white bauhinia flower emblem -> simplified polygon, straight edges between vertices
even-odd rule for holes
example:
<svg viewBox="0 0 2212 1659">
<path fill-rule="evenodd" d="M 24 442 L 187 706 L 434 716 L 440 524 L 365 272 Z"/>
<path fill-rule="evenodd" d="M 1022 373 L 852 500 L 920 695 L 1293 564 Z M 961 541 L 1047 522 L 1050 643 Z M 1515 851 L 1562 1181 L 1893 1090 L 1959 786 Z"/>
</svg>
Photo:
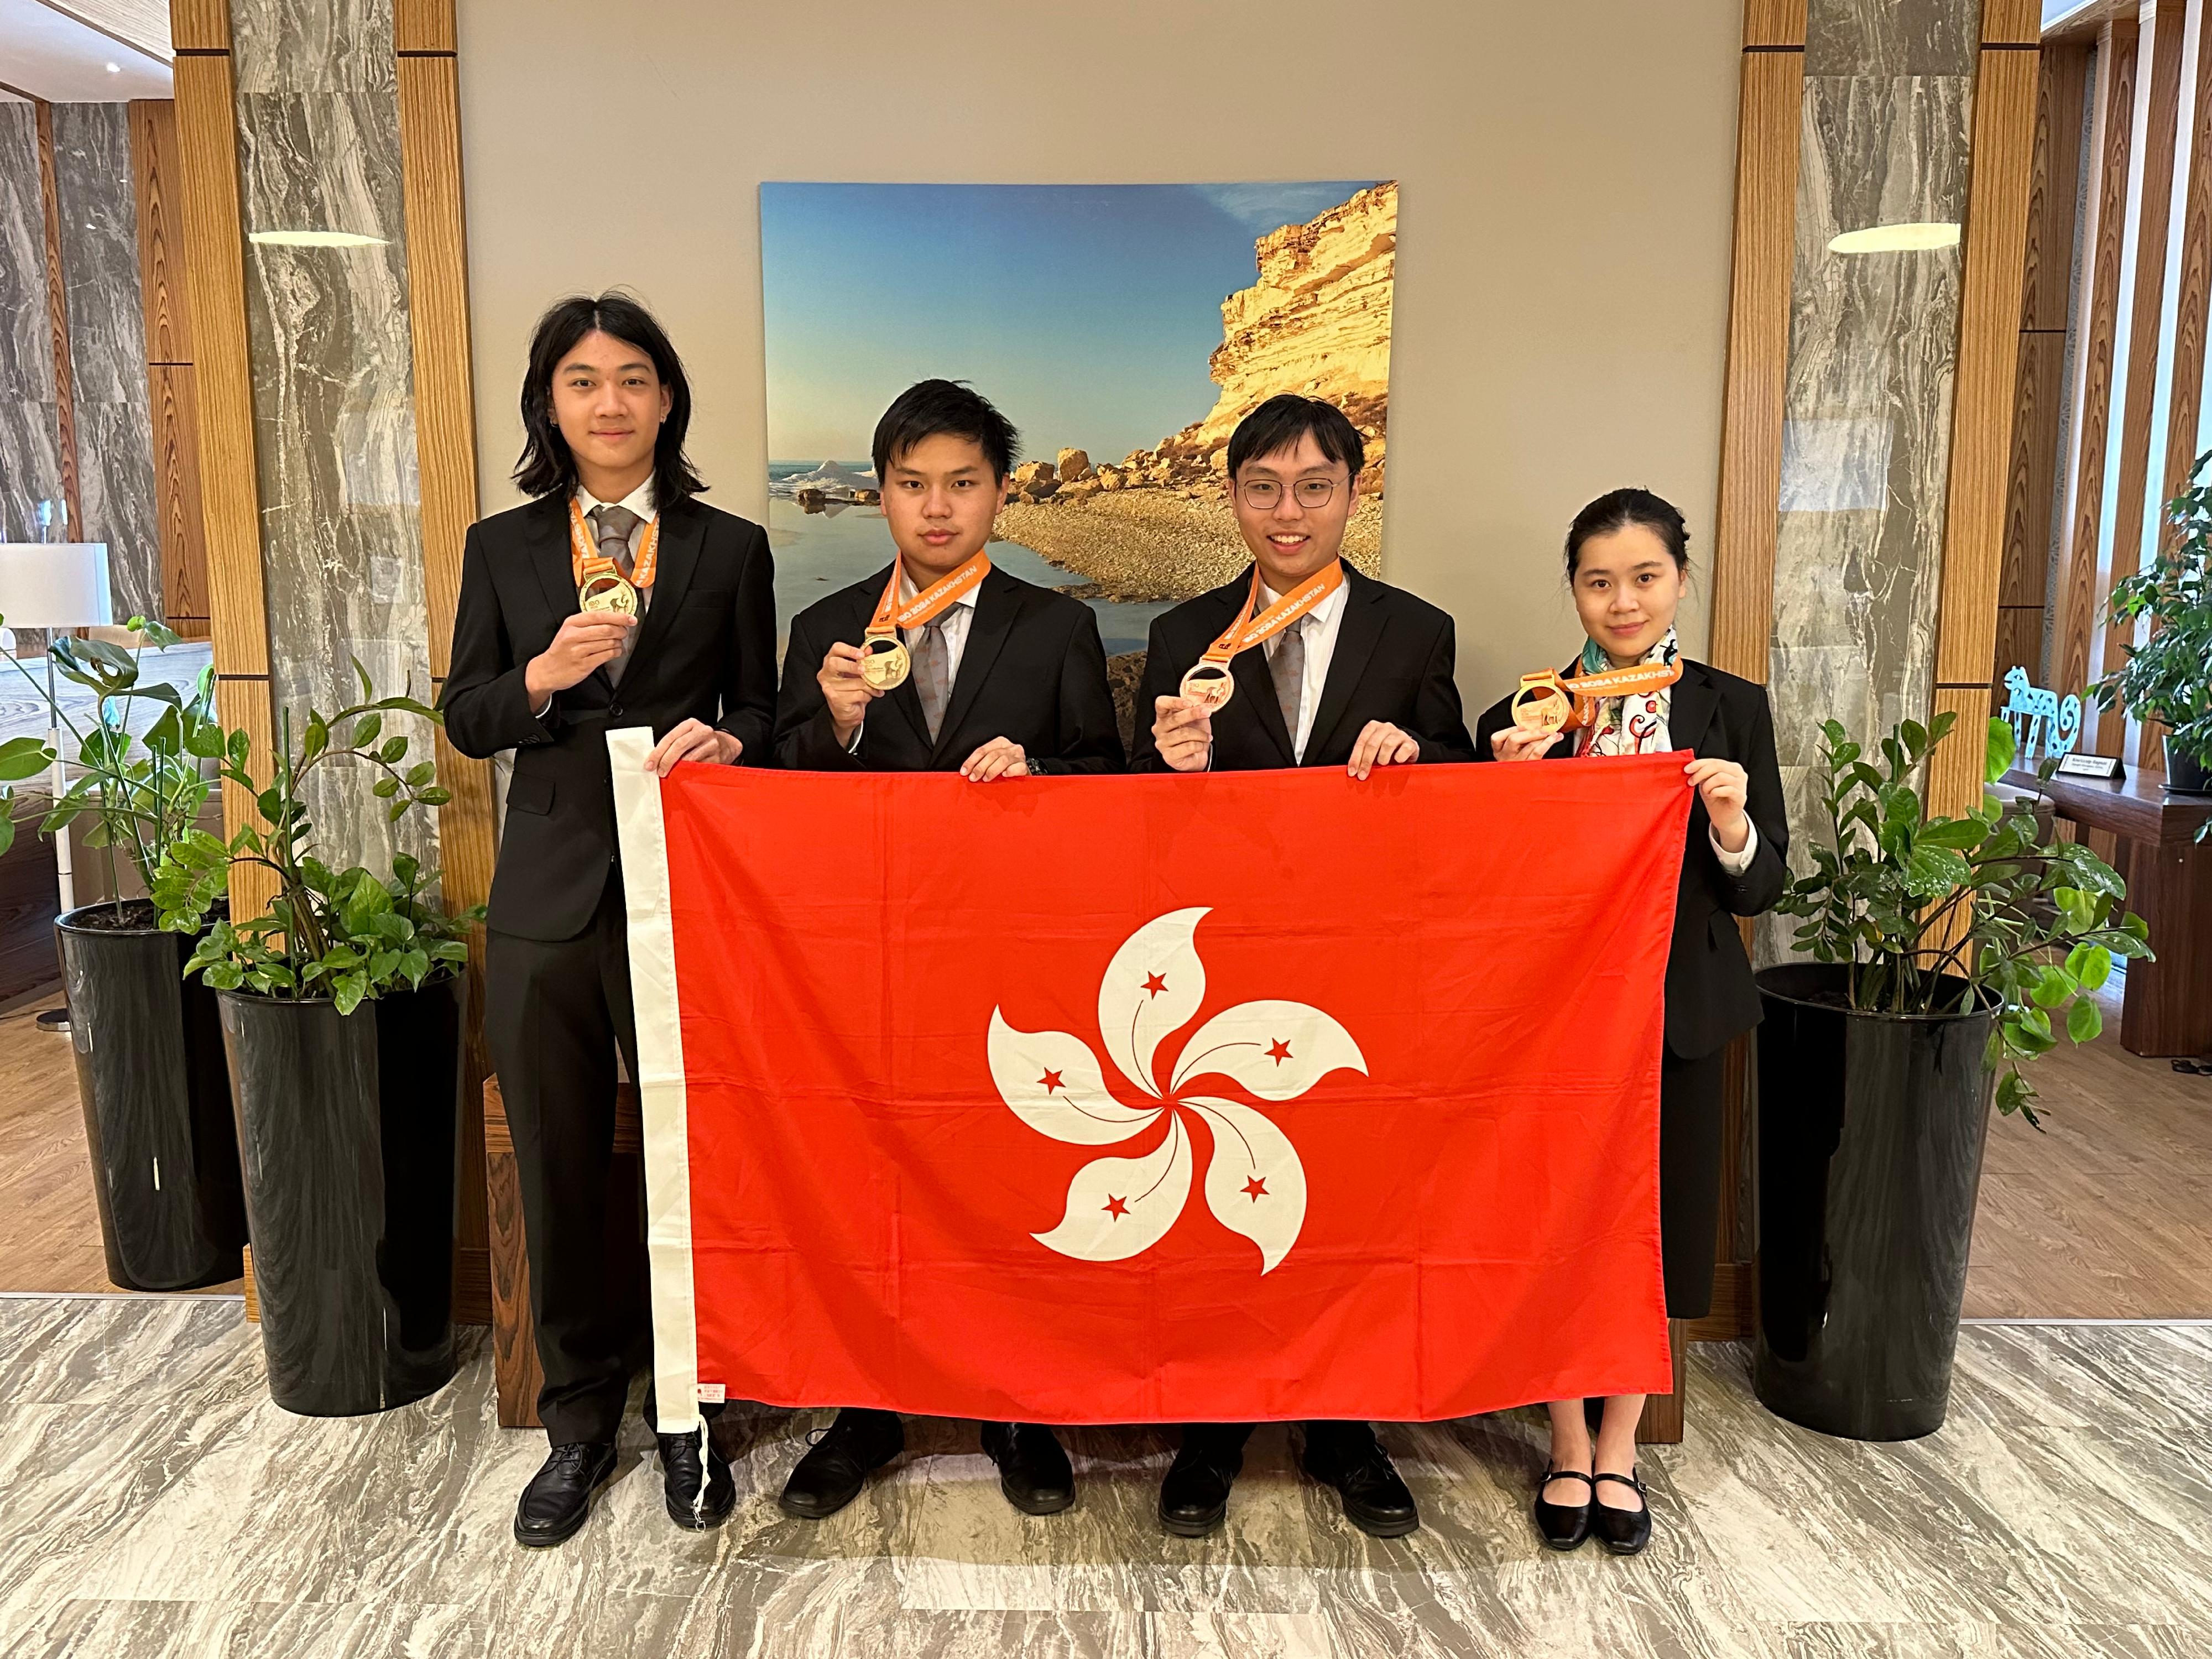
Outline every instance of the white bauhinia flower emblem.
<svg viewBox="0 0 2212 1659">
<path fill-rule="evenodd" d="M 1122 1074 L 1149 1098 L 1146 1106 L 1127 1106 L 1109 1091 L 1099 1060 L 1084 1040 L 1062 1031 L 1020 1032 L 994 1006 L 988 1035 L 988 1064 L 1003 1101 L 1032 1128 L 1066 1143 L 1103 1146 L 1130 1139 L 1165 1120 L 1164 1136 L 1142 1156 L 1101 1158 L 1079 1170 L 1070 1185 L 1063 1221 L 1034 1237 L 1052 1249 L 1086 1261 L 1126 1261 L 1160 1241 L 1184 1210 L 1195 1157 L 1188 1118 L 1203 1119 L 1213 1149 L 1202 1178 L 1207 1203 L 1222 1224 L 1259 1246 L 1264 1274 L 1282 1261 L 1301 1231 L 1307 1203 L 1306 1177 L 1293 1143 L 1267 1115 L 1241 1102 L 1184 1091 L 1192 1079 L 1224 1075 L 1260 1099 L 1280 1103 L 1300 1096 L 1334 1069 L 1367 1070 L 1358 1044 L 1335 1018 L 1304 1003 L 1273 1000 L 1238 1004 L 1205 1023 L 1181 1051 L 1164 1091 L 1154 1073 L 1158 1043 L 1195 1016 L 1205 995 L 1205 971 L 1193 938 L 1206 907 L 1171 911 L 1137 929 L 1111 958 L 1100 986 L 1097 1022 L 1107 1053 Z"/>
</svg>

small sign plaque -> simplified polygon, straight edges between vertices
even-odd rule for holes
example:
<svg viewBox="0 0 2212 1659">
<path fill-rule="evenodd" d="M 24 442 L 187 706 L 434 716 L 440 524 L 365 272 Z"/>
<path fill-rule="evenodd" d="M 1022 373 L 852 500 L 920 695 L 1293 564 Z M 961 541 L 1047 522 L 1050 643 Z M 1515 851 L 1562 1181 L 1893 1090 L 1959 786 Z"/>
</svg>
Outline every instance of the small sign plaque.
<svg viewBox="0 0 2212 1659">
<path fill-rule="evenodd" d="M 2073 753 L 2062 757 L 2055 770 L 2055 775 L 2092 778 L 2109 781 L 2118 779 L 2124 774 L 2120 757 L 2088 753 Z"/>
</svg>

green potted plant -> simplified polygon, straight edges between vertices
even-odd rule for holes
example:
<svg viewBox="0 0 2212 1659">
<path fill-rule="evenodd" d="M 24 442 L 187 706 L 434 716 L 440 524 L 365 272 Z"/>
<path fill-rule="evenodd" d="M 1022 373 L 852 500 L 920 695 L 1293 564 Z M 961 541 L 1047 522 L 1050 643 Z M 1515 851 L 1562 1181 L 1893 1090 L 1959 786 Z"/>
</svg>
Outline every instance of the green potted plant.
<svg viewBox="0 0 2212 1659">
<path fill-rule="evenodd" d="M 2038 841 L 2033 800 L 1986 793 L 1981 808 L 1961 817 L 1925 817 L 1920 793 L 1929 757 L 1956 720 L 1947 713 L 1926 727 L 1907 720 L 1880 744 L 1878 765 L 1833 721 L 1826 722 L 1814 800 L 1826 816 L 1826 842 L 1808 847 L 1813 869 L 1790 886 L 1778 909 L 1802 921 L 1794 944 L 1810 958 L 1759 974 L 1765 1018 L 1759 1031 L 1757 1319 L 1753 1382 L 1760 1401 L 1783 1417 L 1832 1434 L 1875 1440 L 1915 1437 L 1940 1427 L 1945 1414 L 1990 1101 L 2037 1126 L 2033 1092 L 2021 1069 L 2063 1038 L 2087 1042 L 2102 1029 L 2095 994 L 2118 958 L 2150 956 L 2143 921 L 2124 910 L 2124 884 L 2085 843 Z M 2015 757 L 2010 726 L 1988 721 L 1984 782 L 1999 780 Z"/>
<path fill-rule="evenodd" d="M 435 902 L 436 877 L 403 854 L 386 876 L 356 866 L 337 871 L 318 855 L 302 787 L 322 768 L 361 768 L 392 819 L 447 800 L 430 761 L 409 762 L 410 737 L 382 729 L 388 713 L 438 723 L 436 712 L 406 696 L 379 697 L 359 665 L 362 700 L 327 718 L 311 709 L 296 742 L 289 711 L 282 717 L 268 782 L 255 778 L 251 741 L 243 730 L 222 734 L 220 775 L 253 794 L 257 819 L 227 839 L 196 830 L 178 837 L 155 876 L 153 891 L 165 927 L 201 935 L 183 970 L 216 988 L 228 1056 L 270 1391 L 279 1406 L 309 1415 L 349 1415 L 398 1406 L 436 1389 L 454 1373 L 451 1289 L 465 1009 L 465 935 L 483 910 L 447 916 Z M 276 889 L 263 915 L 208 921 L 237 866 L 268 871 Z"/>
<path fill-rule="evenodd" d="M 79 845 L 104 855 L 108 899 L 70 908 L 54 924 L 107 1273 L 115 1285 L 141 1291 L 174 1291 L 237 1279 L 247 1233 L 219 1018 L 213 994 L 179 977 L 190 943 L 162 930 L 145 890 L 166 852 L 200 815 L 212 787 L 203 762 L 221 741 L 212 714 L 213 673 L 205 668 L 185 688 L 143 677 L 140 654 L 112 643 L 62 636 L 48 650 L 51 671 L 94 693 L 93 710 L 82 722 L 55 701 L 51 716 L 76 747 L 75 776 L 49 804 L 40 830 L 51 836 L 77 831 Z M 146 647 L 165 652 L 182 641 L 162 624 L 133 617 L 130 625 Z M 19 660 L 15 671 L 46 695 Z"/>
<path fill-rule="evenodd" d="M 2164 540 L 2152 565 L 2114 583 L 2110 600 L 2112 622 L 2132 626 L 2148 617 L 2151 626 L 2143 641 L 2124 643 L 2126 661 L 2096 682 L 2093 691 L 2103 709 L 2122 702 L 2140 717 L 2160 722 L 2167 788 L 2200 793 L 2212 788 L 2207 765 L 2212 765 L 2212 486 L 2199 481 L 2212 455 L 2209 451 L 2193 467 L 2187 489 L 2167 504 L 2167 520 L 2176 534 Z"/>
</svg>

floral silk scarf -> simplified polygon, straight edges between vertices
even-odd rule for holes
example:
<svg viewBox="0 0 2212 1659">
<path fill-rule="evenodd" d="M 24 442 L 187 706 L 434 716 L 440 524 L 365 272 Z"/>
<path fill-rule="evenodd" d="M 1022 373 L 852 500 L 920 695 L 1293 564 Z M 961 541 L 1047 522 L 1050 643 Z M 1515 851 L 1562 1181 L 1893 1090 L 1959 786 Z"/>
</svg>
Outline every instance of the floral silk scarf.
<svg viewBox="0 0 2212 1659">
<path fill-rule="evenodd" d="M 1597 717 L 1581 733 L 1576 755 L 1617 756 L 1658 751 L 1666 733 L 1671 703 L 1671 684 L 1654 691 L 1601 699 Z M 1643 664 L 1659 665 L 1673 662 L 1680 653 L 1675 632 L 1671 625 L 1663 637 L 1640 659 Z M 1586 641 L 1577 671 L 1583 675 L 1601 672 L 1613 665 L 1595 639 Z"/>
</svg>

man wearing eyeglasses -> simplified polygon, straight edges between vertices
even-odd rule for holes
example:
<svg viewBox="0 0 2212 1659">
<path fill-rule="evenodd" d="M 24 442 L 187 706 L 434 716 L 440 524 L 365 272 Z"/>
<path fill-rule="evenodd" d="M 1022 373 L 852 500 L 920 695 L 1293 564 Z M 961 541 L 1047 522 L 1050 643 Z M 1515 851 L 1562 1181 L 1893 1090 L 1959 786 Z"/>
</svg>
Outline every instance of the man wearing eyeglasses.
<svg viewBox="0 0 2212 1659">
<path fill-rule="evenodd" d="M 1226 457 L 1234 512 L 1255 563 L 1227 585 L 1179 605 L 1153 621 L 1139 707 L 1156 717 L 1138 732 L 1133 770 L 1192 772 L 1329 766 L 1364 780 L 1377 767 L 1474 758 L 1454 676 L 1455 642 L 1451 617 L 1410 593 L 1362 575 L 1339 559 L 1365 454 L 1359 432 L 1340 410 L 1324 402 L 1286 393 L 1260 404 L 1232 434 Z M 1303 1468 L 1339 1492 L 1347 1520 L 1376 1537 L 1400 1537 L 1419 1527 L 1418 1507 L 1369 1423 L 1313 1420 L 1304 1425 Z M 1171 1534 L 1202 1537 L 1221 1523 L 1252 1425 L 1191 1425 L 1160 1492 L 1159 1520 Z"/>
</svg>

